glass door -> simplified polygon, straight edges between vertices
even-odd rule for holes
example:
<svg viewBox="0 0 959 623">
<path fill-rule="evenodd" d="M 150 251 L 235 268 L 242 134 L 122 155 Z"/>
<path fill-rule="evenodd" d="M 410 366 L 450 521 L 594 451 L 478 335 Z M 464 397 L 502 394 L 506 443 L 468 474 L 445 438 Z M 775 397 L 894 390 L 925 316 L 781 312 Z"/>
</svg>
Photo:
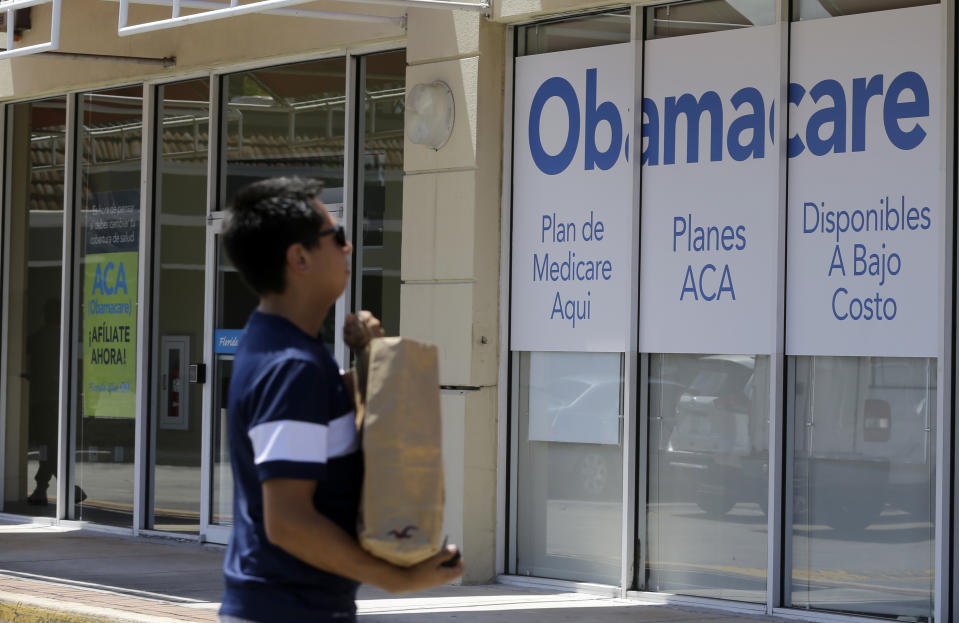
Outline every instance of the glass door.
<svg viewBox="0 0 959 623">
<path fill-rule="evenodd" d="M 206 228 L 210 81 L 205 78 L 157 87 L 154 248 L 153 349 L 150 431 L 151 481 L 147 526 L 156 530 L 198 534 L 200 530 L 201 483 L 202 385 L 189 380 L 190 365 L 202 361 L 203 349 Z"/>
<path fill-rule="evenodd" d="M 204 360 L 210 363 L 204 397 L 205 432 L 203 466 L 206 507 L 202 512 L 201 531 L 208 542 L 227 542 L 233 519 L 233 486 L 228 443 L 226 406 L 234 356 L 248 318 L 259 298 L 246 286 L 219 243 L 225 214 L 237 191 L 248 184 L 275 176 L 297 176 L 322 180 L 325 185 L 321 198 L 334 220 L 344 223 L 347 121 L 347 59 L 335 58 L 235 73 L 220 77 L 217 169 L 219 177 L 207 225 L 207 280 Z M 347 307 L 345 298 L 341 298 L 324 323 L 321 334 L 337 361 L 344 365 L 345 351 L 340 334 Z"/>
</svg>

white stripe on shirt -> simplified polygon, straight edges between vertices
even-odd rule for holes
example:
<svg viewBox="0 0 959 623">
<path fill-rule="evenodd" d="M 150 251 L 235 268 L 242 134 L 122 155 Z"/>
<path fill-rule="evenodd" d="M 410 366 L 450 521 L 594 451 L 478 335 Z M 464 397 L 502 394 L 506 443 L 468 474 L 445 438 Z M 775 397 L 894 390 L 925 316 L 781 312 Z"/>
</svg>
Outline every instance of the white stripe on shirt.
<svg viewBox="0 0 959 623">
<path fill-rule="evenodd" d="M 352 411 L 333 420 L 329 423 L 329 427 L 327 441 L 327 450 L 328 458 L 332 459 L 350 454 L 358 449 L 358 436 L 356 432 L 355 413 Z"/>
<path fill-rule="evenodd" d="M 326 425 L 296 420 L 279 420 L 262 423 L 247 431 L 254 450 L 254 461 L 256 465 L 271 461 L 286 461 L 316 463 L 327 463 L 327 447 L 328 429 Z"/>
</svg>

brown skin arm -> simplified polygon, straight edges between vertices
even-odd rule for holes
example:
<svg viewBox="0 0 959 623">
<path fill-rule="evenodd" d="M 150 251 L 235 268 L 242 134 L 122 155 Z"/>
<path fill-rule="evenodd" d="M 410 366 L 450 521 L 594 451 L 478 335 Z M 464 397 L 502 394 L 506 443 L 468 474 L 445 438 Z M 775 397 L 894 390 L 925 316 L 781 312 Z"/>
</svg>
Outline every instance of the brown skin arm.
<svg viewBox="0 0 959 623">
<path fill-rule="evenodd" d="M 454 557 L 455 547 L 450 546 L 423 562 L 408 568 L 393 565 L 368 553 L 346 532 L 314 508 L 312 499 L 317 483 L 312 480 L 273 478 L 262 482 L 265 530 L 269 541 L 293 556 L 319 569 L 357 581 L 379 587 L 392 593 L 401 593 L 422 590 L 451 582 L 463 573 L 462 560 L 453 567 L 441 567 L 441 563 Z"/>
</svg>

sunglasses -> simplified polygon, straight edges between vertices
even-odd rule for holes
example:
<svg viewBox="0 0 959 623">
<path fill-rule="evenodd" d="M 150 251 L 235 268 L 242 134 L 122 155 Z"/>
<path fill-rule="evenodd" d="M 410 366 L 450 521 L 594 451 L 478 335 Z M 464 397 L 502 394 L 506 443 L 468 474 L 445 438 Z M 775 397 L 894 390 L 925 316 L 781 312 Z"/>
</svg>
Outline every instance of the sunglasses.
<svg viewBox="0 0 959 623">
<path fill-rule="evenodd" d="M 304 243 L 311 243 L 324 236 L 332 234 L 336 243 L 339 247 L 346 247 L 347 241 L 344 227 L 340 225 L 334 227 L 319 231 L 313 236 L 304 241 Z"/>
</svg>

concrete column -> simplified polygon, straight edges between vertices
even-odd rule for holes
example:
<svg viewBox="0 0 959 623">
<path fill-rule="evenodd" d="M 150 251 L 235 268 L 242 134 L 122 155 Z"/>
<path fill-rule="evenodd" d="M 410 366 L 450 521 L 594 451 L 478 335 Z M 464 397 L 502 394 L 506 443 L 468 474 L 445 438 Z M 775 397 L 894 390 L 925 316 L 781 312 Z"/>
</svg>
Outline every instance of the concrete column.
<svg viewBox="0 0 959 623">
<path fill-rule="evenodd" d="M 439 151 L 405 141 L 401 314 L 401 334 L 434 343 L 439 346 L 442 395 L 447 499 L 446 526 L 452 542 L 460 543 L 467 565 L 466 584 L 491 581 L 495 573 L 496 481 L 496 424 L 497 386 L 501 176 L 505 55 L 505 27 L 472 12 L 422 9 L 409 9 L 407 88 L 439 80 L 449 85 L 454 95 L 455 121 L 451 138 Z"/>
</svg>

